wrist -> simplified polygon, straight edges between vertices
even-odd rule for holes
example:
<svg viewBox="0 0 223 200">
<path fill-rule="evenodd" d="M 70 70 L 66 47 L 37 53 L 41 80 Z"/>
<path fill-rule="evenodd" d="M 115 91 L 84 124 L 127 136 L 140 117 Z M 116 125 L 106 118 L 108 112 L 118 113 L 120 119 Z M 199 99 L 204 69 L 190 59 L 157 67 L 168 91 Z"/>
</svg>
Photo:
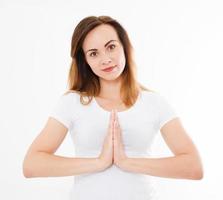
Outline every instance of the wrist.
<svg viewBox="0 0 223 200">
<path fill-rule="evenodd" d="M 99 171 L 101 171 L 107 168 L 107 166 L 105 162 L 101 159 L 100 158 L 96 158 L 96 164 Z"/>
<path fill-rule="evenodd" d="M 130 157 L 126 158 L 127 159 L 123 160 L 122 165 L 123 170 L 127 171 L 128 172 L 134 172 L 133 168 L 135 167 L 133 167 L 134 163 L 134 158 L 128 158 Z"/>
</svg>

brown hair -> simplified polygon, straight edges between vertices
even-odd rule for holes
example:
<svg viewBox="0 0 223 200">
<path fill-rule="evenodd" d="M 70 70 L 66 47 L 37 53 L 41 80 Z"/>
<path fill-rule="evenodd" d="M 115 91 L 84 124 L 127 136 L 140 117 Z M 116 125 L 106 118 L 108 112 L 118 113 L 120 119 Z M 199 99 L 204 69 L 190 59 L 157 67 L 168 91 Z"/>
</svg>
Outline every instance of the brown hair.
<svg viewBox="0 0 223 200">
<path fill-rule="evenodd" d="M 111 25 L 115 29 L 120 40 L 123 46 L 126 60 L 126 64 L 124 69 L 121 75 L 121 82 L 122 82 L 120 90 L 122 100 L 127 107 L 131 107 L 135 102 L 138 96 L 140 89 L 144 90 L 151 91 L 137 82 L 136 77 L 136 66 L 133 59 L 133 49 L 127 33 L 120 23 L 114 19 L 108 16 L 100 16 L 98 17 L 94 16 L 90 16 L 81 20 L 76 27 L 73 33 L 71 44 L 71 54 L 72 60 L 69 72 L 68 79 L 69 90 L 65 93 L 76 92 L 80 94 L 80 100 L 83 105 L 88 105 L 91 101 L 93 96 L 98 96 L 100 92 L 100 86 L 99 77 L 92 71 L 85 58 L 84 53 L 82 48 L 83 42 L 86 36 L 91 30 L 100 25 L 104 24 Z M 84 100 L 85 95 L 88 97 L 88 101 L 86 103 Z"/>
</svg>

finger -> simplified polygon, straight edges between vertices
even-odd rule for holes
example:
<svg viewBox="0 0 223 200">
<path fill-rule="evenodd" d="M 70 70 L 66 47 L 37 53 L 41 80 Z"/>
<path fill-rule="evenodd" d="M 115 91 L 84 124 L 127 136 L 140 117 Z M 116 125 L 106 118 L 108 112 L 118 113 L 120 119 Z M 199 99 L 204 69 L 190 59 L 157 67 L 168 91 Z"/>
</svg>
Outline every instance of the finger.
<svg viewBox="0 0 223 200">
<path fill-rule="evenodd" d="M 121 131 L 120 125 L 117 120 L 116 123 L 115 134 L 117 139 L 121 144 L 122 140 Z"/>
<path fill-rule="evenodd" d="M 113 125 L 115 129 L 115 124 L 114 123 L 116 119 L 117 113 L 116 115 L 116 110 L 113 110 Z"/>
<path fill-rule="evenodd" d="M 117 137 L 117 122 L 115 118 L 114 123 L 114 136 Z"/>
<path fill-rule="evenodd" d="M 117 120 L 115 120 L 114 125 L 114 136 L 116 141 L 118 142 L 120 139 L 120 131 L 119 133 L 120 130 L 119 129 Z"/>
<path fill-rule="evenodd" d="M 113 138 L 114 146 L 117 146 L 118 142 L 117 133 L 116 135 L 116 130 L 114 130 Z"/>
<path fill-rule="evenodd" d="M 112 110 L 114 111 L 114 116 L 116 119 L 117 114 L 117 110 L 116 109 Z"/>
<path fill-rule="evenodd" d="M 115 118 L 115 115 L 114 110 L 112 110 L 110 116 L 111 122 L 112 124 Z"/>
<path fill-rule="evenodd" d="M 117 110 L 115 110 L 115 119 L 117 122 L 118 124 L 119 122 L 118 117 Z"/>
<path fill-rule="evenodd" d="M 110 114 L 109 127 L 109 134 L 111 134 L 112 136 L 113 128 L 113 109 Z"/>
</svg>

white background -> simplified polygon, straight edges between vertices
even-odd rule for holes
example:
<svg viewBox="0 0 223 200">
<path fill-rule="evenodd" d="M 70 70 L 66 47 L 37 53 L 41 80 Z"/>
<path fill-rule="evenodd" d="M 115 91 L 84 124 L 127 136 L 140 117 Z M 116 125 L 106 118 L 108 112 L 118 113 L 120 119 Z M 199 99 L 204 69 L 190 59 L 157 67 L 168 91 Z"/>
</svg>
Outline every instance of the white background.
<svg viewBox="0 0 223 200">
<path fill-rule="evenodd" d="M 0 131 L 1 135 L 0 144 L 0 199 L 30 199 L 34 200 L 45 199 L 65 200 L 73 180 L 73 177 L 60 177 L 27 179 L 22 176 L 22 164 L 26 151 L 33 140 L 41 130 L 46 122 L 49 113 L 59 97 L 66 89 L 68 72 L 70 65 L 70 46 L 72 33 L 77 23 L 83 18 L 90 15 L 109 15 L 118 20 L 127 30 L 135 50 L 136 60 L 138 67 L 138 78 L 142 84 L 164 95 L 175 108 L 179 115 L 188 133 L 192 138 L 202 157 L 204 168 L 204 178 L 200 181 L 172 179 L 153 177 L 156 181 L 161 200 L 182 200 L 195 199 L 212 200 L 223 199 L 222 189 L 223 169 L 222 154 L 223 150 L 222 123 L 222 107 L 223 97 L 222 93 L 223 43 L 223 6 L 221 1 L 193 0 L 182 1 L 176 0 L 134 1 L 86 1 L 24 0 L 16 1 L 0 1 Z M 154 143 L 154 156 L 167 156 L 172 155 L 159 134 Z M 70 137 L 66 137 L 65 141 L 55 154 L 69 156 L 73 156 L 73 148 Z"/>
</svg>

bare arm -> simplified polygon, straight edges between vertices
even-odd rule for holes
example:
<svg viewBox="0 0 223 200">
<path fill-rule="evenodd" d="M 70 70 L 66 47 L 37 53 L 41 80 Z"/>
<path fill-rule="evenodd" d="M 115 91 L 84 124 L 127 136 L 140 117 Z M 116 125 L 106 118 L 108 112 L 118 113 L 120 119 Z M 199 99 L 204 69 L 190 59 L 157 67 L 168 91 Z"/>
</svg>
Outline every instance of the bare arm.
<svg viewBox="0 0 223 200">
<path fill-rule="evenodd" d="M 175 156 L 171 157 L 159 158 L 129 158 L 123 161 L 123 168 L 127 171 L 146 174 L 154 176 L 165 177 L 169 178 L 192 179 L 197 180 L 203 178 L 203 172 L 201 160 L 198 152 L 195 146 L 190 138 L 187 134 L 180 122 L 179 118 L 177 118 L 172 120 L 163 126 L 161 130 L 162 135 L 166 143 L 175 155 Z"/>
<path fill-rule="evenodd" d="M 59 156 L 54 154 L 57 149 L 60 145 L 64 139 L 68 130 L 65 126 L 53 118 L 50 117 L 47 122 L 44 128 L 41 132 L 33 142 L 28 151 L 24 159 L 23 164 L 23 172 L 24 176 L 28 178 L 35 177 L 47 177 L 66 176 L 77 175 L 77 174 L 97 172 L 102 170 L 103 168 L 98 158 L 72 158 Z"/>
</svg>

